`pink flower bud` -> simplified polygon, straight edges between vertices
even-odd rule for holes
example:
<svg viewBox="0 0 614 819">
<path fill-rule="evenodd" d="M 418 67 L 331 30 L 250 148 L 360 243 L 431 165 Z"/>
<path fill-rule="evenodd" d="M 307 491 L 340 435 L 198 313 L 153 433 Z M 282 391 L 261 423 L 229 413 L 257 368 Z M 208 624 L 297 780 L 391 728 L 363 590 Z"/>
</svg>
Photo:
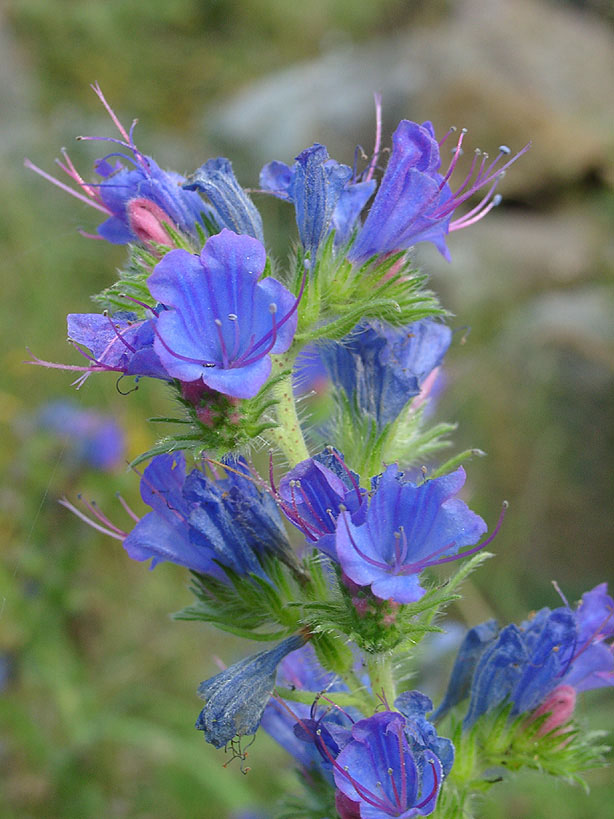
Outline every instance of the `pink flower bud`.
<svg viewBox="0 0 614 819">
<path fill-rule="evenodd" d="M 170 223 L 171 219 L 163 209 L 147 198 L 137 198 L 129 201 L 126 206 L 129 224 L 133 233 L 145 244 L 152 242 L 172 247 L 174 243 L 164 227 L 163 222 Z"/>
<path fill-rule="evenodd" d="M 572 686 L 563 684 L 554 689 L 547 698 L 532 714 L 529 719 L 527 724 L 530 724 L 540 717 L 545 714 L 550 714 L 537 731 L 537 736 L 541 737 L 562 726 L 569 721 L 573 714 L 576 700 L 576 691 Z M 566 733 L 560 730 L 556 733 Z"/>
</svg>

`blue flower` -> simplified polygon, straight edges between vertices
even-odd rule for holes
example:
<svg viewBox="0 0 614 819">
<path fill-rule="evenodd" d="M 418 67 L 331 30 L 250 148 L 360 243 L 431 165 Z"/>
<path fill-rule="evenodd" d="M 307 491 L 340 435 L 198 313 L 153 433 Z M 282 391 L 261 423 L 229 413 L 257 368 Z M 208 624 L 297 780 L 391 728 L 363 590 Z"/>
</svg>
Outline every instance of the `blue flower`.
<svg viewBox="0 0 614 819">
<path fill-rule="evenodd" d="M 209 388 L 236 398 L 253 398 L 268 378 L 272 368 L 270 355 L 285 352 L 292 344 L 297 322 L 297 300 L 282 284 L 270 277 L 258 280 L 265 266 L 266 256 L 264 248 L 257 239 L 225 230 L 208 240 L 199 256 L 180 250 L 171 251 L 161 260 L 148 280 L 149 292 L 168 308 L 157 319 L 154 348 L 165 368 L 173 377 L 189 382 L 201 378 Z"/>
<path fill-rule="evenodd" d="M 244 460 L 229 461 L 226 478 L 212 479 L 196 468 L 186 477 L 185 462 L 182 454 L 156 456 L 145 471 L 141 483 L 141 497 L 153 510 L 140 520 L 124 540 L 124 547 L 133 560 L 152 560 L 152 568 L 160 562 L 166 560 L 204 574 L 224 579 L 225 575 L 220 566 L 229 568 L 240 575 L 255 574 L 266 578 L 261 561 L 264 556 L 274 556 L 293 566 L 293 556 L 274 500 L 254 485 Z"/>
<path fill-rule="evenodd" d="M 351 738 L 341 750 L 334 763 L 335 784 L 348 801 L 358 804 L 361 819 L 381 819 L 385 817 L 397 817 L 403 819 L 419 815 L 429 815 L 434 811 L 443 780 L 452 765 L 454 751 L 451 741 L 437 737 L 435 730 L 425 719 L 424 712 L 432 707 L 430 700 L 417 692 L 411 692 L 416 696 L 407 695 L 400 703 L 409 713 L 408 717 L 394 711 L 387 711 L 359 721 L 352 727 Z M 350 816 L 351 806 L 343 799 L 344 816 Z"/>
<path fill-rule="evenodd" d="M 282 162 L 274 161 L 264 166 L 260 175 L 260 185 L 263 190 L 294 204 L 299 235 L 302 245 L 312 261 L 316 258 L 319 246 L 331 230 L 335 229 L 335 244 L 339 245 L 347 242 L 363 208 L 375 189 L 375 180 L 360 182 L 351 181 L 353 177 L 351 168 L 329 158 L 326 148 L 316 143 L 298 155 L 292 168 Z"/>
<path fill-rule="evenodd" d="M 475 157 L 468 174 L 454 193 L 448 183 L 460 155 L 464 132 L 460 136 L 450 167 L 444 176 L 439 172 L 441 164 L 440 149 L 431 122 L 417 123 L 402 119 L 394 134 L 392 152 L 378 191 L 364 223 L 348 255 L 350 261 L 361 262 L 374 256 L 406 249 L 422 241 L 431 241 L 448 261 L 450 259 L 445 239 L 449 231 L 470 225 L 486 214 L 499 200 L 493 193 L 505 169 L 528 149 L 528 145 L 517 155 L 499 167 L 499 161 L 511 152 L 502 145 L 497 156 L 489 165 L 485 154 L 475 174 L 479 153 Z M 452 213 L 478 190 L 485 187 L 489 188 L 481 203 L 458 220 L 452 221 Z"/>
<path fill-rule="evenodd" d="M 362 521 L 354 520 L 348 512 L 341 512 L 336 527 L 336 546 L 337 558 L 346 576 L 360 586 L 369 586 L 376 597 L 407 603 L 419 600 L 424 594 L 419 575 L 425 568 L 463 557 L 457 552 L 461 547 L 475 544 L 486 530 L 486 523 L 460 500 L 453 497 L 464 485 L 466 472 L 461 468 L 450 474 L 418 485 L 403 480 L 396 466 L 391 466 L 381 475 Z"/>
<path fill-rule="evenodd" d="M 359 477 L 344 464 L 341 454 L 332 447 L 299 463 L 281 479 L 278 494 L 278 501 L 282 510 L 290 522 L 303 532 L 308 542 L 316 544 L 319 549 L 334 557 L 335 551 L 335 529 L 338 516 L 343 507 L 354 514 L 358 513 L 363 502 L 364 490 L 359 489 Z"/>
<path fill-rule="evenodd" d="M 258 653 L 242 660 L 200 684 L 198 693 L 207 702 L 196 722 L 196 728 L 203 731 L 206 740 L 217 748 L 223 747 L 234 738 L 254 734 L 259 726 L 265 708 L 269 700 L 275 685 L 277 666 L 286 655 L 304 646 L 305 638 L 299 634 L 288 638 L 271 650 Z"/>
<path fill-rule="evenodd" d="M 425 319 L 402 328 L 393 328 L 378 321 L 369 321 L 358 325 L 353 332 L 338 343 L 320 345 L 318 353 L 334 383 L 342 388 L 350 401 L 362 415 L 368 415 L 375 420 L 379 430 L 395 420 L 411 398 L 419 394 L 427 378 L 441 363 L 450 344 L 452 336 L 451 330 L 445 325 L 430 319 Z"/>
<path fill-rule="evenodd" d="M 614 684 L 614 655 L 612 649 L 605 641 L 614 635 L 614 601 L 607 593 L 606 583 L 585 594 L 575 611 L 568 606 L 555 609 L 543 608 L 531 619 L 518 626 L 512 624 L 499 631 L 494 620 L 470 629 L 459 651 L 445 697 L 433 718 L 440 718 L 452 707 L 470 695 L 470 702 L 464 724 L 468 728 L 482 715 L 507 702 L 512 703 L 511 716 L 532 711 L 540 706 L 557 690 L 564 691 L 570 689 L 581 691 Z"/>
<path fill-rule="evenodd" d="M 86 377 L 93 372 L 113 371 L 136 377 L 146 376 L 167 380 L 172 380 L 154 349 L 154 334 L 155 318 L 142 320 L 134 313 L 121 311 L 111 316 L 107 314 L 69 314 L 67 318 L 68 337 L 91 362 L 90 366 L 82 369 Z M 92 355 L 87 355 L 80 347 L 86 348 Z"/>
<path fill-rule="evenodd" d="M 250 198 L 240 186 L 234 174 L 231 163 L 228 159 L 221 157 L 209 160 L 190 176 L 184 187 L 188 191 L 199 190 L 208 197 L 213 207 L 214 215 L 220 227 L 228 229 L 236 233 L 250 236 L 262 242 L 264 241 L 261 217 Z"/>
<path fill-rule="evenodd" d="M 152 510 L 140 519 L 123 541 L 124 548 L 132 559 L 140 561 L 150 560 L 152 570 L 159 562 L 168 561 L 201 573 L 224 578 L 223 573 L 213 561 L 214 554 L 212 550 L 192 541 L 189 521 L 192 508 L 190 501 L 184 496 L 184 486 L 186 479 L 185 459 L 182 453 L 155 456 L 145 470 L 141 482 L 141 498 Z"/>
<path fill-rule="evenodd" d="M 607 584 L 603 583 L 583 595 L 576 610 L 576 621 L 578 630 L 577 647 L 570 667 L 563 680 L 565 684 L 573 686 L 577 692 L 614 685 L 614 642 L 605 642 L 614 636 L 614 600 L 607 592 Z"/>
<path fill-rule="evenodd" d="M 138 209 L 147 208 L 147 203 L 152 203 L 156 207 L 149 210 L 159 223 L 166 221 L 186 234 L 197 237 L 196 224 L 202 225 L 202 214 L 210 211 L 199 195 L 183 188 L 185 177 L 173 172 L 163 171 L 152 158 L 139 153 L 136 148 L 131 147 L 132 156 L 122 155 L 125 159 L 133 163 L 133 168 L 125 168 L 120 161 L 111 165 L 106 157 L 96 163 L 96 172 L 104 180 L 91 188 L 97 190 L 102 203 L 112 215 L 96 229 L 98 234 L 109 242 L 123 244 L 143 238 L 136 214 Z M 159 239 L 163 243 L 171 245 L 172 241 L 161 235 Z"/>
<path fill-rule="evenodd" d="M 58 165 L 82 190 L 75 191 L 26 160 L 26 166 L 62 189 L 108 216 L 97 230 L 99 236 L 112 243 L 121 244 L 137 241 L 154 241 L 170 245 L 172 241 L 163 227 L 163 221 L 192 237 L 197 238 L 196 224 L 203 226 L 203 215 L 211 211 L 198 194 L 182 189 L 185 178 L 176 173 L 163 171 L 152 158 L 141 153 L 134 144 L 133 133 L 136 119 L 128 132 L 121 124 L 97 84 L 92 87 L 120 133 L 121 139 L 98 137 L 79 137 L 83 140 L 110 142 L 119 145 L 119 150 L 96 161 L 94 169 L 103 182 L 86 183 L 64 150 Z M 122 161 L 129 163 L 127 168 Z"/>
<path fill-rule="evenodd" d="M 242 575 L 251 573 L 266 577 L 260 559 L 265 556 L 275 556 L 290 565 L 296 565 L 277 506 L 271 495 L 259 489 L 251 478 L 245 462 L 240 460 L 229 460 L 225 478 L 212 480 L 198 470 L 193 470 L 184 483 L 183 496 L 191 504 L 188 517 L 191 543 L 211 555 L 216 561 Z"/>
</svg>

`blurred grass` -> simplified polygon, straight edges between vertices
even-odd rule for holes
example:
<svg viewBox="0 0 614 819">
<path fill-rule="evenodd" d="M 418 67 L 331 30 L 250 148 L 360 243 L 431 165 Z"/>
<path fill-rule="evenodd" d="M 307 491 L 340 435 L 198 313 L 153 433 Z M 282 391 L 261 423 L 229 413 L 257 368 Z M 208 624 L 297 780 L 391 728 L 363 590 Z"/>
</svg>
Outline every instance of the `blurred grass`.
<svg viewBox="0 0 614 819">
<path fill-rule="evenodd" d="M 66 313 L 90 310 L 89 295 L 110 283 L 124 250 L 81 238 L 75 229 L 96 225 L 95 215 L 20 167 L 24 152 L 45 169 L 72 135 L 104 120 L 87 84 L 97 79 L 119 113 L 141 117 L 142 142 L 166 139 L 161 164 L 173 165 L 173 139 L 194 167 L 208 157 L 208 148 L 198 142 L 200 118 L 246 82 L 346 40 L 361 41 L 407 24 L 418 14 L 438 14 L 445 2 L 318 0 L 307 6 L 267 0 L 243 4 L 226 0 L 105 0 L 8 0 L 4 9 L 17 60 L 9 77 L 24 132 L 1 154 L 4 202 L 0 215 L 0 243 L 3 286 L 1 424 L 0 468 L 7 479 L 0 491 L 0 517 L 4 558 L 0 568 L 0 653 L 8 660 L 9 678 L 0 696 L 1 815 L 8 817 L 225 817 L 243 806 L 271 804 L 292 779 L 276 778 L 285 756 L 261 735 L 249 753 L 253 772 L 245 778 L 235 765 L 222 772 L 223 754 L 208 747 L 192 726 L 200 706 L 194 692 L 200 680 L 215 672 L 214 654 L 229 663 L 246 652 L 246 646 L 196 624 L 172 623 L 167 615 L 189 601 L 185 572 L 166 564 L 153 572 L 128 560 L 119 545 L 88 529 L 57 505 L 57 497 L 82 490 L 120 524 L 125 520 L 113 494 L 119 490 L 136 509 L 141 509 L 134 475 L 120 472 L 111 477 L 70 471 L 62 452 L 34 434 L 28 419 L 42 402 L 70 393 L 70 374 L 24 366 L 25 345 L 49 361 L 77 361 L 64 339 Z M 571 598 L 603 578 L 603 563 L 590 548 L 592 539 L 602 544 L 610 520 L 592 509 L 597 504 L 606 509 L 611 459 L 600 435 L 586 443 L 587 415 L 598 429 L 607 427 L 611 403 L 589 386 L 571 403 L 563 390 L 568 369 L 585 366 L 581 357 L 553 352 L 541 363 L 546 374 L 523 391 L 523 362 L 496 343 L 498 318 L 515 293 L 481 304 L 459 321 L 472 323 L 471 346 L 452 352 L 452 383 L 441 415 L 460 419 L 459 447 L 478 445 L 494 456 L 471 467 L 476 509 L 496 509 L 513 470 L 515 483 L 526 477 L 526 504 L 512 509 L 496 546 L 499 556 L 469 596 L 462 615 L 482 619 L 492 611 L 507 619 L 520 619 L 528 608 L 544 605 L 549 576 L 567 579 Z M 488 818 L 597 815 L 614 795 L 607 771 L 589 777 L 595 792 L 588 802 L 582 792 L 531 777 L 495 788 L 481 815 Z M 76 400 L 119 417 L 127 430 L 132 458 L 154 440 L 142 418 L 166 411 L 169 399 L 155 382 L 124 399 L 113 390 L 113 376 L 89 380 Z M 530 464 L 547 460 L 561 500 L 560 520 L 551 511 L 539 518 L 541 484 Z M 614 723 L 611 699 L 602 694 L 581 708 L 593 727 Z M 284 258 L 284 236 L 271 230 L 289 222 L 274 203 L 267 206 L 272 245 Z M 583 539 L 566 537 L 570 508 L 579 521 L 595 520 Z M 80 167 L 87 167 L 93 155 L 86 145 L 70 149 Z M 587 481 L 576 481 L 579 471 L 588 472 L 597 492 L 586 493 Z"/>
</svg>

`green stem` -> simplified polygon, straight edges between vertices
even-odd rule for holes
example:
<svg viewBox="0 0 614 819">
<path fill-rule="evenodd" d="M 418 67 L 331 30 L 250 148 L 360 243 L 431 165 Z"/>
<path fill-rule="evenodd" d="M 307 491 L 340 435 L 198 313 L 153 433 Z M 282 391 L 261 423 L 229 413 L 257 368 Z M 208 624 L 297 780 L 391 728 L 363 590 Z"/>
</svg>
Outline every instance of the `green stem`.
<svg viewBox="0 0 614 819">
<path fill-rule="evenodd" d="M 322 692 L 315 692 L 296 689 L 292 689 L 276 686 L 275 693 L 286 700 L 311 705 L 318 697 L 322 695 Z M 363 704 L 360 699 L 350 694 L 342 692 L 330 692 L 326 693 L 327 701 L 330 700 L 342 708 L 353 707 L 361 708 Z"/>
<path fill-rule="evenodd" d="M 382 696 L 390 709 L 391 709 L 396 698 L 396 687 L 393 674 L 391 659 L 389 655 L 373 655 L 367 662 L 367 666 L 371 682 L 371 687 L 373 692 L 376 697 Z"/>
<path fill-rule="evenodd" d="M 272 375 L 277 375 L 285 371 L 291 370 L 274 388 L 274 394 L 277 401 L 277 411 L 278 427 L 270 431 L 269 435 L 283 452 L 290 466 L 293 467 L 298 463 L 310 457 L 303 435 L 297 413 L 292 386 L 292 380 L 291 371 L 295 356 L 291 351 L 283 355 L 271 356 L 273 366 Z"/>
</svg>

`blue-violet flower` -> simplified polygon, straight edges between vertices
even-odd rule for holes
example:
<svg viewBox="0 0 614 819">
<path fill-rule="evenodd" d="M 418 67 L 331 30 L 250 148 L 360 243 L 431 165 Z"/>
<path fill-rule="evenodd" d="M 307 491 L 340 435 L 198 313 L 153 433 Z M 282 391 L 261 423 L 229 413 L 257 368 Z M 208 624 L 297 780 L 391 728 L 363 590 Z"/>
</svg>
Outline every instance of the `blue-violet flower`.
<svg viewBox="0 0 614 819">
<path fill-rule="evenodd" d="M 266 256 L 264 248 L 257 239 L 225 230 L 209 238 L 199 256 L 180 250 L 171 251 L 163 257 L 148 280 L 149 292 L 168 308 L 158 316 L 154 348 L 167 371 L 174 377 L 187 382 L 201 378 L 208 387 L 237 398 L 253 398 L 268 378 L 272 367 L 270 355 L 285 352 L 291 345 L 296 330 L 298 301 L 282 284 L 270 277 L 258 280 L 265 266 Z"/>
<path fill-rule="evenodd" d="M 389 466 L 380 479 L 372 495 L 362 523 L 353 519 L 349 511 L 341 512 L 336 526 L 336 547 L 337 557 L 345 575 L 356 584 L 363 586 L 370 585 L 374 595 L 382 599 L 390 599 L 400 603 L 409 603 L 419 600 L 424 593 L 418 576 L 425 568 L 463 557 L 457 552 L 461 547 L 475 544 L 487 528 L 483 519 L 469 509 L 463 501 L 453 497 L 463 486 L 466 476 L 462 467 L 450 474 L 418 484 L 403 480 L 396 466 Z"/>
</svg>

